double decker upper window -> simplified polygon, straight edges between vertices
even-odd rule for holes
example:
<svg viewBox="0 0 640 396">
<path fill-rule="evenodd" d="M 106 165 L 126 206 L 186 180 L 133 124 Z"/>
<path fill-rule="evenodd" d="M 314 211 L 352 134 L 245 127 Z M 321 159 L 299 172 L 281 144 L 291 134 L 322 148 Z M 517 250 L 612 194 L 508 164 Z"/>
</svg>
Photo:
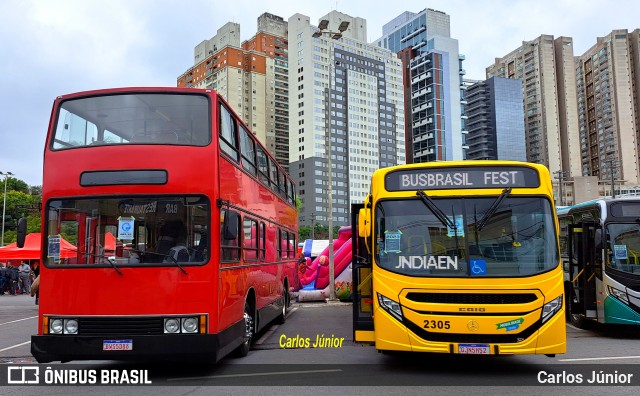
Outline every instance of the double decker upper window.
<svg viewBox="0 0 640 396">
<path fill-rule="evenodd" d="M 237 161 L 238 161 L 237 136 L 237 129 L 235 120 L 233 116 L 226 107 L 220 105 L 220 147 L 224 152 Z"/>
<path fill-rule="evenodd" d="M 58 109 L 56 127 L 50 147 L 55 150 L 89 146 L 119 145 L 126 144 L 156 144 L 205 146 L 211 142 L 211 121 L 209 100 L 207 96 L 199 94 L 169 93 L 127 93 L 85 97 L 61 101 Z"/>
</svg>

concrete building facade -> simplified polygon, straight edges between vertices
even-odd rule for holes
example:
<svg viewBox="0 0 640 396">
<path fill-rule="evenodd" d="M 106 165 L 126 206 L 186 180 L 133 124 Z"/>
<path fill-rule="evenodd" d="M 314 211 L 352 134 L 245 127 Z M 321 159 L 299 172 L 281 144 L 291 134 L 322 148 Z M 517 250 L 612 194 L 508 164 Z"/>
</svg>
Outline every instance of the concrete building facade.
<svg viewBox="0 0 640 396">
<path fill-rule="evenodd" d="M 340 22 L 349 21 L 349 26 L 340 39 L 335 40 L 329 35 L 311 37 L 318 29 L 307 16 L 298 13 L 288 19 L 289 30 L 290 142 L 290 174 L 298 186 L 298 193 L 302 203 L 299 224 L 310 226 L 312 222 L 327 225 L 329 219 L 328 190 L 332 189 L 333 222 L 336 227 L 350 223 L 350 203 L 361 202 L 369 192 L 371 175 L 377 168 L 405 163 L 402 75 L 401 64 L 394 52 L 366 43 L 366 23 L 364 19 L 333 11 L 319 19 L 329 21 L 327 31 L 337 32 Z M 330 152 L 332 186 L 328 182 Z"/>
<path fill-rule="evenodd" d="M 178 87 L 192 87 L 216 90 L 230 105 L 286 171 L 289 165 L 288 80 L 288 53 L 287 22 L 282 18 L 265 12 L 257 20 L 258 32 L 250 40 L 240 43 L 240 24 L 229 22 L 220 28 L 215 36 L 198 44 L 194 49 L 194 66 L 177 78 Z"/>
<path fill-rule="evenodd" d="M 461 160 L 466 158 L 466 138 L 467 130 L 465 126 L 466 116 L 462 111 L 463 86 L 462 77 L 465 73 L 462 67 L 463 56 L 459 54 L 458 41 L 450 37 L 450 17 L 446 13 L 431 9 L 426 9 L 418 13 L 406 11 L 383 26 L 383 35 L 375 44 L 398 54 L 403 63 L 406 120 L 405 131 L 407 150 L 407 162 L 425 162 L 445 160 Z"/>
<path fill-rule="evenodd" d="M 576 58 L 577 68 L 577 81 L 582 175 L 596 176 L 603 181 L 614 179 L 614 183 L 637 185 L 640 181 L 640 170 L 638 162 L 640 151 L 639 120 L 640 82 L 640 53 L 639 40 L 640 28 L 630 33 L 626 30 L 615 30 L 606 36 L 597 38 L 597 43 L 582 55 Z"/>
<path fill-rule="evenodd" d="M 532 41 L 522 41 L 522 45 L 503 57 L 495 59 L 495 63 L 486 69 L 487 78 L 494 77 L 501 77 L 521 80 L 522 84 L 527 161 L 543 164 L 553 173 L 562 171 L 565 178 L 581 175 L 576 90 L 575 68 L 573 58 L 573 40 L 568 37 L 555 38 L 549 35 L 542 35 Z"/>
</svg>

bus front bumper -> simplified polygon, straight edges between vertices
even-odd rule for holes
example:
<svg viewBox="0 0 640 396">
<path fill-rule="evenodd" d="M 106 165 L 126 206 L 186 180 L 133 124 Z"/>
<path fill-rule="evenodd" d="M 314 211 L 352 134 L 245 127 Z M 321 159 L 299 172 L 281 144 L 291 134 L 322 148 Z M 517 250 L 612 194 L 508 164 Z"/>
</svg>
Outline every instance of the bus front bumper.
<svg viewBox="0 0 640 396">
<path fill-rule="evenodd" d="M 202 334 L 204 335 L 153 335 L 112 337 L 60 335 L 35 335 L 31 337 L 31 353 L 40 364 L 55 361 L 65 362 L 75 360 L 110 360 L 133 361 L 156 361 L 160 360 L 181 361 L 217 362 L 222 356 L 218 335 Z M 115 349 L 113 344 L 119 344 Z"/>
</svg>

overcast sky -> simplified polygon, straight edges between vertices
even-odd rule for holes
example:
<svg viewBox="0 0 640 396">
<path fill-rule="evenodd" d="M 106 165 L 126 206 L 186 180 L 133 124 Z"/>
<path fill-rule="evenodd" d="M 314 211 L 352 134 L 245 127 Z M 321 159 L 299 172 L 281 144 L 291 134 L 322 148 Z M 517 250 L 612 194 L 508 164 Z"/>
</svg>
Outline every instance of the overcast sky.
<svg viewBox="0 0 640 396">
<path fill-rule="evenodd" d="M 0 171 L 10 171 L 30 185 L 42 185 L 43 147 L 53 101 L 57 95 L 93 89 L 129 86 L 175 86 L 177 77 L 193 65 L 193 47 L 216 34 L 217 29 L 228 21 L 240 23 L 242 41 L 255 34 L 258 16 L 267 11 L 287 19 L 295 13 L 307 14 L 315 23 L 333 9 L 366 19 L 370 43 L 382 36 L 382 25 L 405 11 L 418 12 L 426 8 L 439 10 L 451 15 L 451 36 L 459 41 L 460 52 L 466 56 L 466 78 L 485 79 L 485 68 L 520 45 L 523 40 L 531 40 L 542 34 L 574 37 L 574 55 L 580 55 L 594 45 L 598 36 L 604 36 L 614 29 L 640 29 L 640 2 L 634 0 L 609 2 L 590 0 L 439 0 L 433 1 L 319 0 L 315 1 L 269 0 L 254 1 L 242 0 L 0 0 Z"/>
</svg>

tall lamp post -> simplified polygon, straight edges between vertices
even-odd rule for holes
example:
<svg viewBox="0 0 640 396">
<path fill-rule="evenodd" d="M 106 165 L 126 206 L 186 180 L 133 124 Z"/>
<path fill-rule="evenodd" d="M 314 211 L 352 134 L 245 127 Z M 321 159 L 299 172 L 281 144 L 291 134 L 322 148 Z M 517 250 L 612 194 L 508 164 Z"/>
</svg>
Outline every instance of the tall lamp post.
<svg viewBox="0 0 640 396">
<path fill-rule="evenodd" d="M 567 173 L 566 171 L 559 170 L 554 172 L 555 178 L 558 179 L 559 195 L 558 199 L 560 206 L 564 205 L 564 201 L 563 186 Z"/>
<path fill-rule="evenodd" d="M 4 193 L 2 219 L 2 227 L 1 242 L 0 246 L 4 246 L 4 240 L 5 220 L 6 206 L 7 184 L 7 180 L 8 176 L 12 176 L 15 175 L 11 172 L 0 172 L 0 175 L 4 175 L 5 176 L 4 185 Z"/>
<path fill-rule="evenodd" d="M 330 36 L 331 40 L 329 40 L 330 45 L 329 56 L 331 63 L 329 66 L 328 110 L 328 130 L 327 134 L 328 139 L 327 150 L 328 176 L 328 206 L 329 218 L 328 222 L 329 230 L 329 292 L 330 290 L 329 300 L 336 300 L 335 291 L 334 252 L 333 226 L 332 169 L 331 149 L 332 145 L 331 138 L 332 131 L 331 120 L 331 112 L 332 108 L 331 104 L 332 69 L 334 60 L 334 41 L 342 38 L 342 33 L 348 29 L 349 21 L 342 21 L 339 26 L 337 32 L 328 29 L 329 20 L 321 20 L 318 26 L 319 30 L 313 33 L 311 37 L 318 38 L 324 35 Z"/>
</svg>

